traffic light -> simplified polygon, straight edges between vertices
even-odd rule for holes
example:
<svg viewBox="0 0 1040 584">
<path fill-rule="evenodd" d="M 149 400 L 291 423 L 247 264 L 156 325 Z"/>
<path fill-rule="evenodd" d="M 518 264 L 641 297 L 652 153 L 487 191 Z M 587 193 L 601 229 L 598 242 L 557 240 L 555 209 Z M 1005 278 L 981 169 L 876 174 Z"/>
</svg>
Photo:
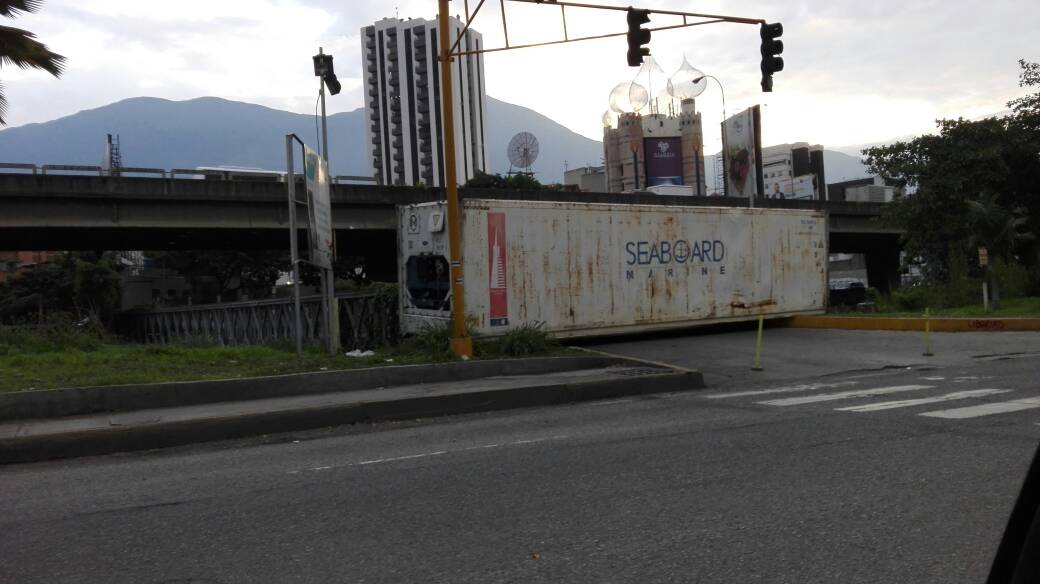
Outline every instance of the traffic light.
<svg viewBox="0 0 1040 584">
<path fill-rule="evenodd" d="M 784 60 L 779 56 L 783 51 L 783 43 L 779 38 L 783 32 L 783 27 L 781 23 L 762 23 L 760 28 L 761 44 L 761 68 L 762 78 L 761 82 L 763 92 L 772 92 L 773 85 L 772 74 L 784 70 Z"/>
<path fill-rule="evenodd" d="M 641 25 L 650 22 L 649 10 L 629 8 L 627 12 L 628 31 L 627 35 L 628 47 L 627 59 L 628 65 L 633 67 L 638 66 L 643 63 L 643 57 L 651 55 L 648 47 L 641 46 L 649 43 L 651 36 L 651 31 L 642 28 Z"/>
</svg>

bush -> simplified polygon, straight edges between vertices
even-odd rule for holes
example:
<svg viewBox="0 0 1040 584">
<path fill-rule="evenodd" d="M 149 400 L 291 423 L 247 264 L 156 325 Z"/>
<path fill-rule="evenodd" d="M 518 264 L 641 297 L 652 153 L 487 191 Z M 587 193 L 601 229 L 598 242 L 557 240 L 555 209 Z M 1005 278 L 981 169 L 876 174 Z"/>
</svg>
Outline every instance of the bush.
<svg viewBox="0 0 1040 584">
<path fill-rule="evenodd" d="M 69 315 L 52 313 L 43 325 L 27 326 L 0 326 L 0 355 L 31 354 L 70 351 L 95 351 L 101 348 L 105 338 L 99 327 L 92 324 L 80 324 L 73 321 Z"/>
<path fill-rule="evenodd" d="M 992 268 L 992 274 L 1000 287 L 1000 294 L 1002 298 L 1017 298 L 1029 295 L 1033 286 L 1032 275 L 1028 269 L 1017 263 L 1009 263 L 998 257 L 994 262 Z"/>
<path fill-rule="evenodd" d="M 524 324 L 510 330 L 498 337 L 476 339 L 476 345 L 475 352 L 482 357 L 519 357 L 539 355 L 549 353 L 560 345 L 545 331 L 543 321 Z"/>
<path fill-rule="evenodd" d="M 403 343 L 404 349 L 418 352 L 431 359 L 450 359 L 455 357 L 450 348 L 450 342 L 452 335 L 452 326 L 450 320 L 439 323 L 424 322 L 420 331 L 409 338 Z"/>
<path fill-rule="evenodd" d="M 904 287 L 895 289 L 889 294 L 888 303 L 896 310 L 922 310 L 928 307 L 937 307 L 937 295 L 934 289 L 928 287 L 918 286 Z"/>
<path fill-rule="evenodd" d="M 885 303 L 887 309 L 911 311 L 918 311 L 927 308 L 934 310 L 976 304 L 981 301 L 981 281 L 970 278 L 965 278 L 948 284 L 925 286 L 910 286 L 893 289 Z"/>
</svg>

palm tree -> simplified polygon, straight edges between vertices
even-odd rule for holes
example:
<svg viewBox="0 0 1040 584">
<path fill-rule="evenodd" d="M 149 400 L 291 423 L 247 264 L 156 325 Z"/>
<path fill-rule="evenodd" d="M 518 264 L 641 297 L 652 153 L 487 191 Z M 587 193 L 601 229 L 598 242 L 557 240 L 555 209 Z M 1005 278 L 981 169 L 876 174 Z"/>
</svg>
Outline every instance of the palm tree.
<svg viewBox="0 0 1040 584">
<path fill-rule="evenodd" d="M 0 67 L 13 64 L 23 69 L 30 68 L 45 70 L 58 78 L 64 69 L 65 57 L 51 51 L 43 44 L 36 40 L 32 33 L 18 28 L 0 26 Z M 0 0 L 0 16 L 13 18 L 22 13 L 34 13 L 41 7 L 41 0 Z M 7 108 L 7 102 L 3 92 L 3 87 L 0 83 L 0 125 L 6 125 L 5 116 Z"/>
<path fill-rule="evenodd" d="M 981 193 L 977 200 L 968 200 L 967 204 L 973 233 L 967 243 L 973 248 L 977 246 L 985 247 L 992 256 L 1009 262 L 1013 260 L 1014 251 L 1018 242 L 1031 241 L 1036 237 L 1027 228 L 1029 218 L 1024 209 L 1007 209 L 1001 204 L 997 193 L 990 191 Z M 990 283 L 994 306 L 1000 306 L 1000 292 L 997 281 L 991 269 L 987 268 L 984 273 Z"/>
</svg>

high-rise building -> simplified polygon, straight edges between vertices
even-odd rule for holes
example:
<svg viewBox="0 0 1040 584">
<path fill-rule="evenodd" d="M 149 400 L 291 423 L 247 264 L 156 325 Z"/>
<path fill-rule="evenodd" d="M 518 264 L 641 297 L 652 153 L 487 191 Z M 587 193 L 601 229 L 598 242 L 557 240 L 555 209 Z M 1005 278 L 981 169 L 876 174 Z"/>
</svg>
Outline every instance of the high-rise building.
<svg viewBox="0 0 1040 584">
<path fill-rule="evenodd" d="M 806 141 L 765 147 L 762 148 L 762 167 L 765 196 L 771 198 L 792 198 L 828 200 L 825 170 L 824 166 L 823 145 L 809 145 Z"/>
<path fill-rule="evenodd" d="M 372 174 L 379 184 L 443 186 L 445 182 L 443 163 L 444 155 L 441 77 L 438 58 L 439 48 L 437 20 L 385 18 L 361 29 L 368 158 Z M 457 58 L 452 62 L 456 171 L 458 183 L 463 183 L 480 171 L 487 170 L 486 133 L 486 102 L 483 55 L 477 54 Z M 462 38 L 458 50 L 464 52 L 483 49 L 482 36 L 471 28 Z M 451 17 L 449 25 L 451 41 L 457 38 L 464 25 L 458 20 Z"/>
<path fill-rule="evenodd" d="M 606 184 L 608 192 L 622 192 L 645 189 L 656 186 L 686 186 L 689 195 L 707 195 L 706 191 L 701 114 L 696 111 L 694 99 L 683 99 L 678 108 L 665 113 L 652 113 L 645 115 L 626 113 L 617 117 L 616 127 L 604 128 L 604 156 L 606 171 Z"/>
</svg>

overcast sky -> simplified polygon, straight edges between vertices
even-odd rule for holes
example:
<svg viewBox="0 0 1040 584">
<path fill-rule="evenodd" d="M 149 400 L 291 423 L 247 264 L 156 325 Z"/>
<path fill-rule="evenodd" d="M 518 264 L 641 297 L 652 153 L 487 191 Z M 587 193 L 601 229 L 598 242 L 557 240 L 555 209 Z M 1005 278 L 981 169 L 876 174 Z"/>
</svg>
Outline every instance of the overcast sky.
<svg viewBox="0 0 1040 584">
<path fill-rule="evenodd" d="M 696 67 L 723 80 L 730 113 L 756 103 L 764 104 L 764 143 L 807 141 L 833 147 L 873 142 L 932 130 L 936 117 L 972 118 L 1004 110 L 1006 101 L 1024 92 L 1017 86 L 1019 58 L 1040 61 L 1040 2 L 1033 0 L 910 0 L 723 1 L 627 0 L 642 7 L 737 15 L 783 22 L 786 70 L 776 76 L 774 94 L 760 92 L 758 29 L 754 25 L 718 24 L 654 33 L 650 49 L 669 75 L 678 68 L 684 55 Z M 344 91 L 328 101 L 332 113 L 362 107 L 359 28 L 385 16 L 433 18 L 436 0 L 367 1 L 353 0 L 45 0 L 40 12 L 6 23 L 32 30 L 49 48 L 68 57 L 67 71 L 60 81 L 40 72 L 4 68 L 0 74 L 9 102 L 9 125 L 45 121 L 134 96 L 155 96 L 178 100 L 211 95 L 305 113 L 313 111 L 317 86 L 309 60 L 319 45 L 332 54 Z M 581 134 L 600 140 L 609 90 L 636 73 L 625 65 L 626 42 L 623 37 L 490 54 L 485 56 L 487 95 L 538 111 Z M 511 44 L 562 38 L 558 8 L 506 2 Z M 624 12 L 567 10 L 570 36 L 624 31 Z M 698 101 L 706 126 L 706 148 L 718 149 L 719 89 L 712 83 Z M 502 45 L 502 23 L 498 2 L 488 1 L 474 24 L 489 47 Z M 662 16 L 653 18 L 654 26 L 677 22 Z M 463 13 L 463 1 L 453 0 L 453 12 Z"/>
</svg>

